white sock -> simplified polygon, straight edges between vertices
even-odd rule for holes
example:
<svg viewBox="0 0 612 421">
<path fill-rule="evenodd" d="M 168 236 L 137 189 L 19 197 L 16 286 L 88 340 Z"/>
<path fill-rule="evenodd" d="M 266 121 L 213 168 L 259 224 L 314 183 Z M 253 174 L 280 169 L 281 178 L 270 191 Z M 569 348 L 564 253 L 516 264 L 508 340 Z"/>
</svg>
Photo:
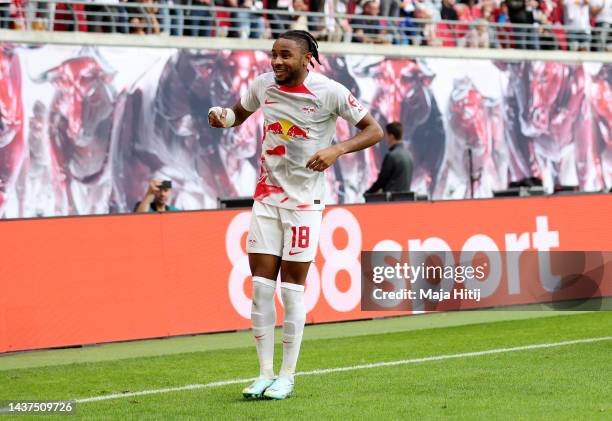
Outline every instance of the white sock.
<svg viewBox="0 0 612 421">
<path fill-rule="evenodd" d="M 283 359 L 280 372 L 280 376 L 285 376 L 292 379 L 295 372 L 298 357 L 304 329 L 306 313 L 304 302 L 304 286 L 296 284 L 281 282 L 281 295 L 284 307 L 283 342 Z"/>
<path fill-rule="evenodd" d="M 270 379 L 274 378 L 273 364 L 274 346 L 274 331 L 276 319 L 276 313 L 274 297 L 276 282 L 262 277 L 253 277 L 253 287 L 251 316 L 252 328 L 256 343 L 256 347 L 260 366 L 260 375 Z"/>
</svg>

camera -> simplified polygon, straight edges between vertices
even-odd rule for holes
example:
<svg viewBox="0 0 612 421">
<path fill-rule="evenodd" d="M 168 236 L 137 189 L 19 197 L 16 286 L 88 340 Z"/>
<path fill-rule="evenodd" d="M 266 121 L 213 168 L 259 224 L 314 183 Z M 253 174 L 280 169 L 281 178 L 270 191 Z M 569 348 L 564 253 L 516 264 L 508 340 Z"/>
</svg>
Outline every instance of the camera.
<svg viewBox="0 0 612 421">
<path fill-rule="evenodd" d="M 171 189 L 172 187 L 172 181 L 170 180 L 163 180 L 159 186 L 159 188 L 166 189 Z"/>
</svg>

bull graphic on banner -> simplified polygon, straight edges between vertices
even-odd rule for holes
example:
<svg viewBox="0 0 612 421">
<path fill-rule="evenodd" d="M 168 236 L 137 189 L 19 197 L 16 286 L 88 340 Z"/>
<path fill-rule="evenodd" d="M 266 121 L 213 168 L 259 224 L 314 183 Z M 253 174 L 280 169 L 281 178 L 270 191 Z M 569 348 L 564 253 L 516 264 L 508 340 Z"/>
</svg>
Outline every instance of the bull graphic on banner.
<svg viewBox="0 0 612 421">
<path fill-rule="evenodd" d="M 290 120 L 265 123 L 260 111 L 237 129 L 217 131 L 208 128 L 206 112 L 211 105 L 233 105 L 256 76 L 271 69 L 266 52 L 160 49 L 115 47 L 31 46 L 0 44 L 0 217 L 7 218 L 131 212 L 142 196 L 151 177 L 174 180 L 173 204 L 183 210 L 215 208 L 219 197 L 253 196 L 265 175 L 258 172 L 263 135 L 271 130 L 289 138 L 308 142 L 309 132 Z M 576 185 L 583 191 L 600 191 L 612 188 L 612 66 L 592 63 L 521 62 L 511 63 L 487 60 L 386 58 L 382 56 L 324 55 L 316 70 L 350 88 L 355 104 L 366 107 L 382 125 L 397 120 L 404 125 L 404 139 L 415 163 L 411 189 L 434 199 L 490 197 L 492 192 L 524 177 L 540 177 L 549 193 L 557 184 Z M 342 157 L 326 174 L 327 203 L 358 203 L 376 177 L 387 148 L 383 141 L 374 148 Z M 347 140 L 357 130 L 338 118 L 335 141 Z"/>
<path fill-rule="evenodd" d="M 11 211 L 18 215 L 23 213 L 23 181 L 19 176 L 27 154 L 24 132 L 24 113 L 22 101 L 22 76 L 20 60 L 16 48 L 10 45 L 0 45 L 0 214 L 4 214 L 7 210 L 7 206 L 18 205 Z"/>
</svg>

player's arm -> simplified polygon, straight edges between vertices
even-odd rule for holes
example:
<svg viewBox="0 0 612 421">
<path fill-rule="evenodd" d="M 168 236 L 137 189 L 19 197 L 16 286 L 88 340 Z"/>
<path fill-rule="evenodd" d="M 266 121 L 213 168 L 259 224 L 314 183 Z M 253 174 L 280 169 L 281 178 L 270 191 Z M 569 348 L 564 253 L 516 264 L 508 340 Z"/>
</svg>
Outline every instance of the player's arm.
<svg viewBox="0 0 612 421">
<path fill-rule="evenodd" d="M 361 131 L 350 139 L 343 142 L 337 143 L 327 148 L 321 150 L 314 154 L 307 162 L 306 167 L 315 171 L 323 171 L 335 163 L 338 157 L 345 154 L 362 150 L 372 146 L 379 142 L 383 138 L 384 133 L 381 127 L 369 112 L 355 125 Z"/>
<path fill-rule="evenodd" d="M 254 112 L 246 111 L 239 101 L 231 108 L 212 107 L 209 111 L 208 117 L 210 126 L 214 128 L 224 128 L 235 127 L 240 125 Z"/>
</svg>

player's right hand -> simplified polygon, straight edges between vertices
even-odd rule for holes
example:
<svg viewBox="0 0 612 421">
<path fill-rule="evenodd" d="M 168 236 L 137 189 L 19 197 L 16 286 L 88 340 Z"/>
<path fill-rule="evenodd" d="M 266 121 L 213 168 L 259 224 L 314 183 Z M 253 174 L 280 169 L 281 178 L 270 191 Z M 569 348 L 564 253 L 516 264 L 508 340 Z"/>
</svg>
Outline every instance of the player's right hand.
<svg viewBox="0 0 612 421">
<path fill-rule="evenodd" d="M 225 122 L 226 124 L 225 117 L 226 119 L 227 110 L 223 108 L 218 107 L 214 107 L 209 110 L 208 119 L 209 125 L 214 128 L 225 128 Z"/>
</svg>

